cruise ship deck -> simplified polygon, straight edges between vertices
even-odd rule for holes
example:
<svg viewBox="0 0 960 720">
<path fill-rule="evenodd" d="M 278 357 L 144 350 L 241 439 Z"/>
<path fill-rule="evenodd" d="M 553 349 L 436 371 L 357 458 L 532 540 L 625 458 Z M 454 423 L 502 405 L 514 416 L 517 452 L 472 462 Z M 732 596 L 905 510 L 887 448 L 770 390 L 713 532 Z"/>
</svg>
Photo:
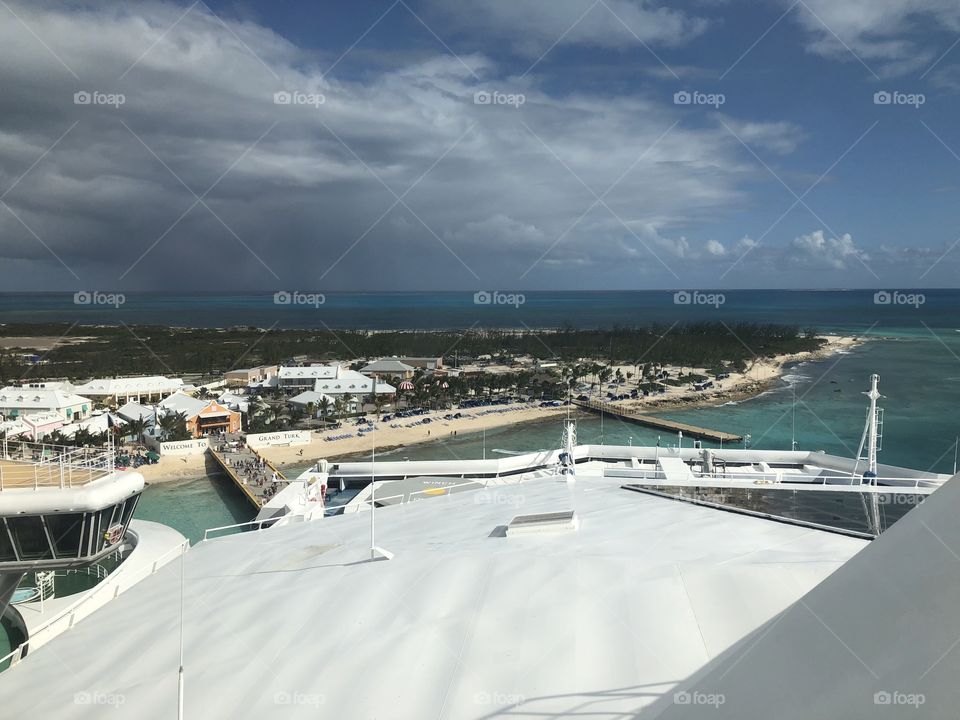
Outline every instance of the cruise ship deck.
<svg viewBox="0 0 960 720">
<path fill-rule="evenodd" d="M 629 717 L 672 691 L 673 687 L 795 602 L 868 544 L 857 538 L 723 512 L 630 492 L 601 477 L 584 475 L 572 486 L 554 476 L 377 509 L 375 543 L 394 554 L 392 561 L 370 561 L 370 513 L 358 513 L 207 541 L 183 556 L 183 639 L 186 717 L 253 717 L 412 718 L 558 717 L 585 713 L 598 718 Z M 174 561 L 0 677 L 0 690 L 10 715 L 139 718 L 176 717 L 181 613 L 180 563 Z M 515 517 L 575 510 L 576 522 L 522 535 L 506 532 Z"/>
</svg>

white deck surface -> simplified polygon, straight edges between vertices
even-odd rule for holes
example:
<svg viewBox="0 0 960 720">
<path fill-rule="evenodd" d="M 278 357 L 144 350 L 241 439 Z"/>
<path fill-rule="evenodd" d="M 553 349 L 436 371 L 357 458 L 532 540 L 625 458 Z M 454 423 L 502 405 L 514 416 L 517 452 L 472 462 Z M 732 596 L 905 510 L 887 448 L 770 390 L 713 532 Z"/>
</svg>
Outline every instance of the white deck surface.
<svg viewBox="0 0 960 720">
<path fill-rule="evenodd" d="M 829 718 L 852 720 L 960 718 L 960 522 L 960 474 L 890 528 L 836 573 L 791 607 L 677 687 L 685 699 L 723 698 L 723 703 L 676 704 L 671 693 L 640 718 L 732 720 L 767 717 L 782 720 Z"/>
<path fill-rule="evenodd" d="M 368 562 L 369 512 L 204 542 L 185 555 L 186 718 L 479 718 L 628 717 L 640 711 L 796 600 L 865 546 L 864 541 L 624 491 L 609 481 L 581 477 L 572 496 L 564 482 L 547 479 L 376 510 L 377 544 L 397 554 L 391 562 Z M 179 563 L 174 561 L 0 677 L 4 717 L 176 718 L 180 590 Z M 495 530 L 517 515 L 569 509 L 573 503 L 580 519 L 579 532 L 506 538 Z"/>
</svg>

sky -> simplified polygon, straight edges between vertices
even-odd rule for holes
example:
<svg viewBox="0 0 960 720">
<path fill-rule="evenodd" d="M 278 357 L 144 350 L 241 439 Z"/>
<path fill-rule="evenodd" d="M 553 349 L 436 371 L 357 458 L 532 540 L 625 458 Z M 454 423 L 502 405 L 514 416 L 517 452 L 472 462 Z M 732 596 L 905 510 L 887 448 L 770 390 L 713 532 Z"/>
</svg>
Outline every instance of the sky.
<svg viewBox="0 0 960 720">
<path fill-rule="evenodd" d="M 960 4 L 953 0 L 714 0 L 662 3 L 649 0 L 433 0 L 114 2 L 0 0 L 0 286 L 4 291 L 117 290 L 561 290 L 709 288 L 956 288 L 960 265 Z"/>
</svg>

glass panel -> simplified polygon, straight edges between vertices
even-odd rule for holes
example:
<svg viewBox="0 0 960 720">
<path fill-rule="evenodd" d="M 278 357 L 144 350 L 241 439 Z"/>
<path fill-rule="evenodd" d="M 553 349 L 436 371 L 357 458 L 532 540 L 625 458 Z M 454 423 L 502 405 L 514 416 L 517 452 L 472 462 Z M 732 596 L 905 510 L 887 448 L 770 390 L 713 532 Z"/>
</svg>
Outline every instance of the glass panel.
<svg viewBox="0 0 960 720">
<path fill-rule="evenodd" d="M 102 510 L 98 513 L 99 517 L 99 522 L 97 534 L 94 540 L 94 554 L 99 553 L 105 546 L 107 533 L 109 529 L 113 506 Z"/>
<path fill-rule="evenodd" d="M 0 519 L 0 561 L 11 561 L 16 559 L 16 557 L 5 526 L 2 519 Z"/>
<path fill-rule="evenodd" d="M 48 530 L 55 547 L 58 557 L 65 558 L 74 558 L 79 555 L 80 543 L 80 537 L 83 514 L 53 514 L 45 516 Z"/>
<path fill-rule="evenodd" d="M 122 521 L 125 529 L 127 528 L 131 519 L 140 496 L 136 495 L 128 499 L 123 510 Z"/>
<path fill-rule="evenodd" d="M 40 516 L 22 516 L 7 518 L 7 522 L 14 540 L 17 546 L 21 559 L 49 559 L 53 557 L 52 552 L 49 546 Z"/>
</svg>

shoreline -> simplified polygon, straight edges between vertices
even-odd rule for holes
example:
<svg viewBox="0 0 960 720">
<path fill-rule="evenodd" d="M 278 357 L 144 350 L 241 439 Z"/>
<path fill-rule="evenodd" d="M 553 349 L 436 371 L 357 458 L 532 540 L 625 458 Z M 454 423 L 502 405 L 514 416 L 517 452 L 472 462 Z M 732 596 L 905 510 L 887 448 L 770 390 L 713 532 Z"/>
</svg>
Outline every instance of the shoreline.
<svg viewBox="0 0 960 720">
<path fill-rule="evenodd" d="M 821 335 L 826 342 L 817 350 L 755 360 L 743 373 L 735 373 L 709 390 L 698 392 L 687 386 L 669 387 L 666 394 L 613 403 L 654 414 L 679 409 L 695 409 L 754 399 L 770 389 L 784 376 L 787 366 L 803 362 L 822 360 L 859 346 L 868 340 L 860 336 Z M 542 408 L 536 405 L 522 403 L 460 411 L 465 417 L 447 421 L 442 417 L 458 410 L 434 411 L 417 418 L 408 418 L 385 425 L 380 421 L 376 431 L 377 450 L 384 453 L 408 447 L 432 443 L 464 433 L 474 433 L 566 416 L 567 406 Z M 322 459 L 337 460 L 369 453 L 373 446 L 371 435 L 357 436 L 350 424 L 338 430 L 311 434 L 310 444 L 298 446 L 269 446 L 258 449 L 259 453 L 282 472 L 286 467 L 311 465 Z M 138 468 L 148 485 L 217 476 L 221 474 L 215 463 L 203 454 L 162 458 L 158 464 Z M 352 437 L 327 441 L 325 437 L 345 434 Z M 431 418 L 430 424 L 416 424 L 424 418 Z M 593 414 L 576 411 L 577 416 L 586 417 Z M 617 366 L 625 372 L 635 367 Z M 685 368 L 689 373 L 704 369 Z"/>
</svg>

